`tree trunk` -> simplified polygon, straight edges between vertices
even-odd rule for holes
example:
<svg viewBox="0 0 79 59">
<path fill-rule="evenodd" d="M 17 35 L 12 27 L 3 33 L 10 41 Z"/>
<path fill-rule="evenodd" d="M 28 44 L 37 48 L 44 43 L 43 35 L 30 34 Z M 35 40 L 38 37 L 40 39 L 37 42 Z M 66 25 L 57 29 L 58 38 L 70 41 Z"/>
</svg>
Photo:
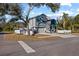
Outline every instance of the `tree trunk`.
<svg viewBox="0 0 79 59">
<path fill-rule="evenodd" d="M 63 21 L 63 28 L 65 31 L 65 18 Z"/>
<path fill-rule="evenodd" d="M 28 31 L 28 35 L 30 35 L 29 24 L 28 25 L 29 21 L 29 15 L 31 11 L 33 8 L 34 7 L 29 7 L 28 14 L 27 12 L 26 19 L 26 23 L 28 24 L 27 27 Z"/>
<path fill-rule="evenodd" d="M 63 21 L 63 28 L 65 31 L 65 18 Z M 64 33 L 65 35 L 65 32 Z"/>
</svg>

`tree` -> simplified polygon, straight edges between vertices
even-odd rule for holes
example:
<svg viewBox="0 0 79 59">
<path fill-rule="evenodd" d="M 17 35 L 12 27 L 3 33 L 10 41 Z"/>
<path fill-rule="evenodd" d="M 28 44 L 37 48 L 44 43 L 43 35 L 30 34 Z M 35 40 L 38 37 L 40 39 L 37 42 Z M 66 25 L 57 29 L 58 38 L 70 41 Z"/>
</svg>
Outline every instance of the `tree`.
<svg viewBox="0 0 79 59">
<path fill-rule="evenodd" d="M 63 27 L 64 31 L 66 29 L 68 29 L 66 30 L 71 29 L 71 25 L 68 14 L 65 13 L 64 12 L 62 17 L 63 19 Z"/>
<path fill-rule="evenodd" d="M 36 7 L 38 8 L 45 5 L 49 8 L 50 8 L 52 12 L 53 12 L 57 11 L 60 7 L 60 4 L 58 3 L 28 3 L 29 7 L 26 17 L 26 20 L 23 19 L 22 14 L 22 10 L 20 6 L 19 5 L 21 4 L 14 3 L 10 4 L 12 3 L 4 3 L 0 4 L 0 14 L 1 16 L 6 14 L 13 15 L 17 16 L 19 20 L 20 19 L 24 21 L 27 26 L 29 22 L 29 16 L 31 11 Z M 29 27 L 28 25 L 28 29 L 29 30 Z M 30 32 L 28 31 L 28 33 Z"/>
<path fill-rule="evenodd" d="M 27 12 L 26 19 L 27 23 L 29 21 L 28 17 L 29 19 L 29 15 L 30 13 L 34 8 L 35 7 L 39 8 L 40 7 L 45 5 L 50 8 L 52 12 L 54 12 L 58 10 L 60 6 L 60 4 L 58 3 L 28 3 L 29 7 L 28 14 Z"/>
<path fill-rule="evenodd" d="M 20 15 L 21 11 L 19 4 L 15 3 L 0 3 L 0 15 L 10 14 L 11 15 Z"/>
<path fill-rule="evenodd" d="M 6 22 L 5 19 L 7 18 L 1 17 L 0 18 L 0 27 L 1 31 L 5 30 L 4 29 L 5 24 L 6 26 Z M 2 28 L 3 29 L 1 29 L 1 28 Z"/>
<path fill-rule="evenodd" d="M 73 22 L 74 26 L 73 24 L 74 28 L 74 32 L 76 29 L 76 32 L 79 32 L 79 14 L 77 14 L 74 18 Z"/>
<path fill-rule="evenodd" d="M 58 29 L 70 30 L 72 28 L 71 24 L 72 26 L 72 22 L 73 20 L 71 19 L 74 19 L 69 16 L 67 15 L 69 14 L 63 13 L 62 19 L 59 19 L 58 22 Z"/>
<path fill-rule="evenodd" d="M 60 30 L 64 29 L 63 28 L 63 20 L 61 19 L 56 20 L 58 21 L 57 28 Z"/>
<path fill-rule="evenodd" d="M 13 19 L 12 18 L 10 22 L 6 23 L 5 15 L 9 14 L 7 15 L 16 16 L 17 19 L 20 19 L 22 14 L 21 14 L 22 12 L 21 12 L 21 7 L 19 6 L 19 4 L 16 3 L 0 3 L 0 18 L 1 18 L 1 20 L 3 20 L 5 23 L 6 24 L 4 27 L 6 27 L 6 30 L 8 27 L 11 27 L 12 24 L 10 24 L 11 22 L 13 23 L 14 22 L 14 20 L 17 20 L 13 18 Z M 10 26 L 8 26 L 6 27 L 6 25 L 8 25 L 9 24 Z M 4 28 L 5 31 L 5 28 Z M 13 21 L 13 22 L 12 21 Z"/>
<path fill-rule="evenodd" d="M 74 16 L 70 16 L 69 18 L 71 26 L 72 33 L 74 30 Z"/>
<path fill-rule="evenodd" d="M 14 3 L 0 3 L 0 16 L 7 14 L 11 15 L 15 15 L 22 19 L 25 23 L 28 23 L 29 19 L 28 20 L 30 12 L 34 9 L 34 7 L 40 8 L 38 7 L 43 6 L 45 5 L 51 9 L 52 11 L 53 12 L 54 12 L 59 9 L 60 5 L 59 3 L 28 3 L 29 7 L 28 12 L 26 16 L 26 20 L 25 21 L 22 17 L 22 10 L 20 6 L 20 4 Z"/>
<path fill-rule="evenodd" d="M 5 19 L 5 15 L 8 15 L 6 14 L 13 16 L 17 16 L 18 20 L 22 15 L 21 12 L 22 14 L 21 7 L 20 8 L 19 4 L 15 3 L 0 3 L 0 17 L 3 17 L 3 15 Z"/>
<path fill-rule="evenodd" d="M 74 21 L 75 19 L 74 23 L 79 24 L 79 14 L 75 16 Z"/>
</svg>

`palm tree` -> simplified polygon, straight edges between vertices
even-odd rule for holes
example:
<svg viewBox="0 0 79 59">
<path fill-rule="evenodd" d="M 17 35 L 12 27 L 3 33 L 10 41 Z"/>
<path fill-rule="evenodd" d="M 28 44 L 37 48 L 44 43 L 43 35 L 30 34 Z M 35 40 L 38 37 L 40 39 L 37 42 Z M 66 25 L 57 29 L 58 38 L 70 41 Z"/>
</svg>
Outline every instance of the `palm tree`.
<svg viewBox="0 0 79 59">
<path fill-rule="evenodd" d="M 63 19 L 63 29 L 66 30 L 73 30 L 73 18 L 70 17 L 70 15 L 69 17 L 67 13 L 63 13 L 63 17 L 62 15 Z"/>
<path fill-rule="evenodd" d="M 66 22 L 68 19 L 68 14 L 64 13 L 63 14 L 63 28 L 65 31 L 66 27 Z"/>
</svg>

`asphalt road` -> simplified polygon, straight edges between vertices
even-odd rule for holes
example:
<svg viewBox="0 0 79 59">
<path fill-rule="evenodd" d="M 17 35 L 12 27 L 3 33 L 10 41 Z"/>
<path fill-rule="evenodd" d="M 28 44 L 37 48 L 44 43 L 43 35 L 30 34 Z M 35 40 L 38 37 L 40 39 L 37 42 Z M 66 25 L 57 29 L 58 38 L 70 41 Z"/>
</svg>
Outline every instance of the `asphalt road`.
<svg viewBox="0 0 79 59">
<path fill-rule="evenodd" d="M 37 52 L 29 53 L 25 52 L 25 51 L 21 45 L 16 41 L 6 41 L 8 40 L 4 39 L 4 35 L 1 35 L 0 33 L 0 56 L 79 56 L 79 37 L 67 38 L 59 39 L 61 38 L 59 38 L 55 40 L 50 39 L 52 40 L 47 40 L 33 41 L 22 41 L 24 42 L 30 46 L 30 47 L 36 51 Z"/>
</svg>

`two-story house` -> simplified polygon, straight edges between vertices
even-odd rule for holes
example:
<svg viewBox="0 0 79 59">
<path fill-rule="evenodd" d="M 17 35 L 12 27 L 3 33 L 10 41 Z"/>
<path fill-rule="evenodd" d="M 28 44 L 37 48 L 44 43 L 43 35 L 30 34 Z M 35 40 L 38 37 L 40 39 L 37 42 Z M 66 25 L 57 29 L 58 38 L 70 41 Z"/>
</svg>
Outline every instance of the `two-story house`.
<svg viewBox="0 0 79 59">
<path fill-rule="evenodd" d="M 50 18 L 44 14 L 40 14 L 42 15 L 39 15 L 35 17 L 29 19 L 29 29 L 36 28 L 39 33 L 48 32 L 50 32 L 50 28 L 51 22 Z"/>
</svg>

